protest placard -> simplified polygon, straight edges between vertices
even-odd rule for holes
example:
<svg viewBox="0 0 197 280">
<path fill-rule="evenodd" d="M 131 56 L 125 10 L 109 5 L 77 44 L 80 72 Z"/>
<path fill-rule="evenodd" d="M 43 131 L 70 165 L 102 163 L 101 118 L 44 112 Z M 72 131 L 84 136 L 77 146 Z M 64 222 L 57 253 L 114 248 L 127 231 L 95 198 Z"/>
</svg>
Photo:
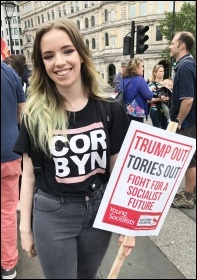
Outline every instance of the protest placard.
<svg viewBox="0 0 197 280">
<path fill-rule="evenodd" d="M 186 170 L 196 148 L 195 139 L 179 135 L 173 132 L 167 131 L 134 121 L 132 121 L 129 128 L 113 170 L 93 226 L 102 229 L 114 232 L 128 236 L 141 236 L 158 235 L 167 214 L 170 206 L 182 180 Z"/>
</svg>

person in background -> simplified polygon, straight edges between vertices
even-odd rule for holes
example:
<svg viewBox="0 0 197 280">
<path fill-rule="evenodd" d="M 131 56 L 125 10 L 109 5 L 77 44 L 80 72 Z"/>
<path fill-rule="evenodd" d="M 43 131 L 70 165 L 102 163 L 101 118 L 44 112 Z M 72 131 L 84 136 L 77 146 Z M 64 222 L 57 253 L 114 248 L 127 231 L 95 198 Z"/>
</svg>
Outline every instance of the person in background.
<svg viewBox="0 0 197 280">
<path fill-rule="evenodd" d="M 20 78 L 22 84 L 22 77 L 24 72 L 24 68 L 23 64 L 18 56 L 14 54 L 13 54 L 9 56 L 4 59 L 3 62 L 6 63 L 6 64 L 14 69 Z"/>
<path fill-rule="evenodd" d="M 19 184 L 19 177 L 21 173 L 21 156 L 12 151 L 16 140 L 19 134 L 17 123 L 18 120 L 25 102 L 25 96 L 19 76 L 14 69 L 3 62 L 1 62 L 1 267 L 2 279 L 14 279 L 16 276 L 16 268 L 18 261 L 17 236 L 17 216 L 16 211 L 19 194 L 18 182 Z"/>
<path fill-rule="evenodd" d="M 24 83 L 23 85 L 22 79 L 24 72 L 24 66 L 23 62 L 19 56 L 20 55 L 10 55 L 10 56 L 5 58 L 3 61 L 5 63 L 10 67 L 11 67 L 15 70 L 19 77 L 22 85 L 23 87 L 24 92 L 25 92 Z M 19 198 L 17 207 L 17 211 L 20 211 L 20 193 L 21 181 L 22 171 L 23 163 L 21 160 L 21 174 L 19 178 Z M 18 126 L 19 131 L 20 129 L 20 117 L 19 115 L 17 120 Z"/>
<path fill-rule="evenodd" d="M 196 62 L 190 54 L 190 50 L 191 51 L 195 44 L 195 38 L 192 33 L 184 31 L 182 32 L 178 32 L 174 37 L 169 48 L 170 52 L 170 56 L 176 60 L 175 75 L 173 83 L 173 91 L 171 104 L 170 111 L 171 120 L 178 123 L 177 133 L 189 137 L 196 139 Z M 171 206 L 175 208 L 186 208 L 190 209 L 194 207 L 194 203 L 196 202 L 196 152 L 195 152 L 187 169 L 185 175 L 185 189 L 184 189 L 177 193 Z"/>
<path fill-rule="evenodd" d="M 22 247 L 27 253 L 30 258 L 37 254 L 46 279 L 96 279 L 98 270 L 108 248 L 112 233 L 92 227 L 104 193 L 106 186 L 129 126 L 129 120 L 123 108 L 119 102 L 109 99 L 108 94 L 104 94 L 100 86 L 102 80 L 95 67 L 90 51 L 86 45 L 76 25 L 70 20 L 66 18 L 60 18 L 41 25 L 37 30 L 34 42 L 32 56 L 32 63 L 33 69 L 19 137 L 14 145 L 14 152 L 23 153 L 23 171 L 20 202 L 21 212 L 20 226 L 21 240 Z M 34 165 L 40 157 L 40 174 L 35 182 Z M 125 244 L 125 256 L 129 255 L 134 241 Z M 101 113 L 108 107 L 111 115 Z M 119 235 L 119 244 L 123 243 L 123 236 Z M 105 125 L 108 117 L 109 124 Z"/>
<path fill-rule="evenodd" d="M 149 88 L 153 93 L 153 97 L 151 101 L 147 101 L 150 103 L 150 109 L 149 113 L 152 123 L 153 126 L 156 127 L 161 128 L 166 130 L 166 129 L 168 125 L 168 121 L 164 114 L 163 110 L 161 106 L 161 102 L 164 102 L 169 100 L 169 97 L 167 97 L 164 95 L 158 98 L 157 91 L 162 85 L 164 74 L 164 69 L 163 65 L 156 65 L 153 67 L 152 74 L 152 78 L 150 83 L 148 84 Z"/>
<path fill-rule="evenodd" d="M 22 80 L 25 91 L 26 95 L 27 93 L 27 89 L 29 86 L 29 79 L 32 73 L 32 72 L 27 65 L 26 60 L 26 58 L 24 54 L 17 54 L 17 55 L 21 61 L 24 67 L 24 71 L 22 76 Z"/>
<path fill-rule="evenodd" d="M 164 102 L 161 101 L 161 107 L 166 118 L 169 124 L 170 120 L 170 105 L 172 93 L 173 84 L 172 79 L 165 79 L 164 81 L 163 79 L 162 85 L 163 85 L 158 91 L 158 97 L 161 98 L 161 96 L 165 95 L 165 96 L 169 97 L 169 100 Z"/>
<path fill-rule="evenodd" d="M 171 78 L 169 78 L 164 80 L 163 79 L 162 86 L 163 86 L 167 88 L 171 91 L 173 90 L 173 82 Z"/>
<path fill-rule="evenodd" d="M 151 100 L 153 95 L 152 91 L 150 91 L 146 82 L 143 77 L 142 78 L 144 69 L 143 59 L 139 58 L 132 58 L 128 63 L 126 67 L 125 71 L 122 76 L 123 79 L 122 79 L 120 87 L 121 90 L 124 90 L 124 98 L 127 108 L 127 114 L 130 120 L 136 120 L 134 121 L 144 122 L 145 117 L 147 121 L 148 115 L 148 109 L 147 100 Z"/>
<path fill-rule="evenodd" d="M 126 68 L 127 62 L 123 61 L 122 63 L 121 61 L 121 72 L 117 73 L 114 77 L 113 84 L 114 82 L 115 87 L 114 91 L 115 93 L 119 93 L 120 91 L 120 85 L 122 78 L 123 73 L 124 73 Z"/>
</svg>

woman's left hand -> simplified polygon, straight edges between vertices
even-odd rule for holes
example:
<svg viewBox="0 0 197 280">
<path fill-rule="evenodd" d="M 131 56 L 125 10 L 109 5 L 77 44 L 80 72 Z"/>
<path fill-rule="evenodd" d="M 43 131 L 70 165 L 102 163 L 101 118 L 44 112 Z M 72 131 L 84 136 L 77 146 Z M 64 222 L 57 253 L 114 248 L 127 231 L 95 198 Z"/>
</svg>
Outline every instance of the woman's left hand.
<svg viewBox="0 0 197 280">
<path fill-rule="evenodd" d="M 122 235 L 119 236 L 118 245 L 122 246 L 121 245 L 124 247 L 124 256 L 127 257 L 128 257 L 132 250 L 133 247 L 134 249 L 135 245 L 135 237 L 128 236 Z"/>
</svg>

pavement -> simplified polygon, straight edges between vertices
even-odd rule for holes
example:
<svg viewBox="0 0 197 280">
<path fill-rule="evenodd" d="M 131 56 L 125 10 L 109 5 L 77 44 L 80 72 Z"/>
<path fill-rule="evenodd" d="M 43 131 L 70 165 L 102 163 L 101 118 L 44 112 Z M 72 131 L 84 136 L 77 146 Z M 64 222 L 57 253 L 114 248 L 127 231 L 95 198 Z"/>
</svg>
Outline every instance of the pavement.
<svg viewBox="0 0 197 280">
<path fill-rule="evenodd" d="M 160 232 L 158 236 L 142 237 L 136 237 L 136 244 L 130 255 L 125 260 L 116 279 L 196 279 L 196 203 L 194 209 L 178 209 L 170 208 Z M 45 279 L 37 257 L 30 259 L 27 256 L 26 252 L 21 248 L 20 235 L 18 230 L 19 261 L 17 269 L 17 279 Z M 117 254 L 119 247 L 117 244 L 118 234 L 113 233 L 109 248 L 99 270 L 99 274 L 98 275 L 100 279 L 107 279 L 109 273 Z M 180 185 L 179 189 L 184 188 L 184 178 Z M 20 212 L 18 212 L 18 225 L 20 218 Z M 147 124 L 151 124 L 149 119 Z"/>
</svg>

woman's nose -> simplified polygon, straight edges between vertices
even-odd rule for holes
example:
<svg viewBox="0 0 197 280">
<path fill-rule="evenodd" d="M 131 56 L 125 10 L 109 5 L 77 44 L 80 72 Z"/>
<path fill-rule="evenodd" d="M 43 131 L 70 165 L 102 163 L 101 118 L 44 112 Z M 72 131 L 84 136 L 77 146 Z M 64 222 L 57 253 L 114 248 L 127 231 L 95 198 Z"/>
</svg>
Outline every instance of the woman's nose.
<svg viewBox="0 0 197 280">
<path fill-rule="evenodd" d="M 67 63 L 66 60 L 65 56 L 57 55 L 56 54 L 56 59 L 55 63 L 57 66 L 61 66 L 66 64 Z"/>
</svg>

